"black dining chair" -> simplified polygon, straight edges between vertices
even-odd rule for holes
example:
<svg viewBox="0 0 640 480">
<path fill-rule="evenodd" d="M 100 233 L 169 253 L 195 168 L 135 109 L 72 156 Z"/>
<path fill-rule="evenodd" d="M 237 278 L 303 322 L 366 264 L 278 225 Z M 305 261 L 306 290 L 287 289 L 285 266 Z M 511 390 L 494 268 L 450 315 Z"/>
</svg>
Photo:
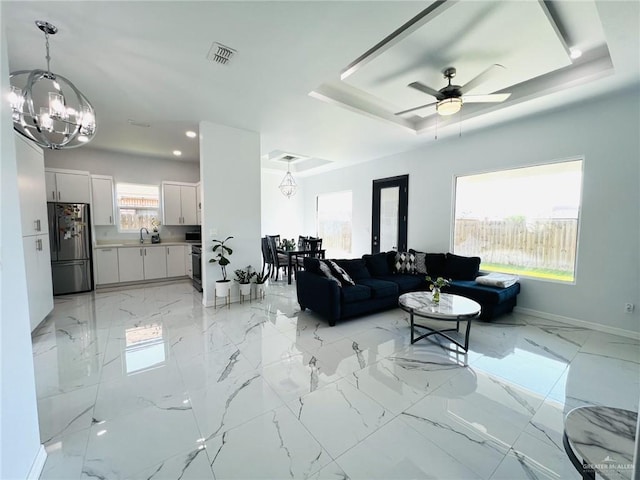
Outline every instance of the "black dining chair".
<svg viewBox="0 0 640 480">
<path fill-rule="evenodd" d="M 278 281 L 279 272 L 282 267 L 287 274 L 288 259 L 287 255 L 278 253 L 279 235 L 269 235 L 267 237 L 270 251 L 273 262 L 273 268 L 271 273 L 271 277 Z"/>
<path fill-rule="evenodd" d="M 273 257 L 271 253 L 271 249 L 270 249 L 268 237 L 262 237 L 261 240 L 261 247 L 263 259 L 262 273 L 266 272 L 267 276 L 271 276 L 272 270 L 274 268 L 274 264 Z"/>
</svg>

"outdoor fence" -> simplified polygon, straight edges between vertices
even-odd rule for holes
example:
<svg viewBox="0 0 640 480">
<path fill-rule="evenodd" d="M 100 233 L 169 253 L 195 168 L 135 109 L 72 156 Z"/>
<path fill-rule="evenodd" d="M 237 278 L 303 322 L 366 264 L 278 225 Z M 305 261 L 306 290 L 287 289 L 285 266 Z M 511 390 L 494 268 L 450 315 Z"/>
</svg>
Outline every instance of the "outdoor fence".
<svg viewBox="0 0 640 480">
<path fill-rule="evenodd" d="M 457 219 L 455 226 L 455 252 L 462 255 L 479 255 L 484 263 L 511 265 L 532 268 L 573 271 L 576 257 L 578 223 L 577 219 L 549 219 L 529 220 L 521 219 L 489 220 Z"/>
</svg>

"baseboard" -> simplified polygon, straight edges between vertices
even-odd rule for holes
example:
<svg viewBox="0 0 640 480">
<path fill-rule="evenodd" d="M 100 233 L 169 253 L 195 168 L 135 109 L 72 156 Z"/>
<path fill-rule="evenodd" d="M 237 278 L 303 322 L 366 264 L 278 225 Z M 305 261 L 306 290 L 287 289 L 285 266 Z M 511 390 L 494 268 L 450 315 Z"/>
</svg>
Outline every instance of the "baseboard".
<svg viewBox="0 0 640 480">
<path fill-rule="evenodd" d="M 27 480 L 38 480 L 42 473 L 46 461 L 47 455 L 44 445 L 40 445 L 40 447 L 35 459 L 27 476 Z"/>
<path fill-rule="evenodd" d="M 514 309 L 515 312 L 533 316 L 549 320 L 556 322 L 585 328 L 619 336 L 632 338 L 640 340 L 640 332 L 632 331 L 590 322 L 554 314 L 516 306 Z"/>
</svg>

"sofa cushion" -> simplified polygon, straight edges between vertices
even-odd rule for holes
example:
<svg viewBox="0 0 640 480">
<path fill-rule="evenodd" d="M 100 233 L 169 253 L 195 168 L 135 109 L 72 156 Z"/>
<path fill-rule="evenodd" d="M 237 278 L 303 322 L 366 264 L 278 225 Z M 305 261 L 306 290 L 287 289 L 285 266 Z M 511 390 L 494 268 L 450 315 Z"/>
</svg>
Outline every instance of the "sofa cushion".
<svg viewBox="0 0 640 480">
<path fill-rule="evenodd" d="M 344 269 L 356 283 L 359 279 L 372 278 L 366 266 L 364 259 L 360 258 L 358 259 L 343 259 L 335 260 L 335 263 Z"/>
<path fill-rule="evenodd" d="M 419 275 L 401 274 L 394 274 L 396 275 L 391 275 L 380 277 L 380 280 L 383 280 L 395 283 L 398 287 L 400 292 L 402 293 L 422 288 L 424 287 L 424 277 Z"/>
<path fill-rule="evenodd" d="M 425 263 L 427 274 L 434 278 L 436 278 L 440 276 L 445 277 L 446 255 L 443 253 L 425 253 Z"/>
<path fill-rule="evenodd" d="M 321 274 L 319 264 L 319 260 L 318 258 L 310 257 L 304 257 L 303 260 L 303 264 L 304 270 L 312 273 Z"/>
<path fill-rule="evenodd" d="M 368 286 L 362 285 L 347 285 L 340 289 L 342 301 L 346 304 L 370 299 L 372 296 L 372 290 Z"/>
<path fill-rule="evenodd" d="M 474 280 L 478 274 L 481 261 L 480 257 L 472 257 L 458 256 L 447 252 L 446 257 L 445 277 L 457 280 Z"/>
<path fill-rule="evenodd" d="M 341 287 L 342 285 L 341 281 L 336 277 L 334 275 L 327 263 L 324 262 L 324 261 L 320 261 L 322 262 L 319 262 L 319 268 L 320 274 L 324 276 L 328 279 L 335 282 Z"/>
<path fill-rule="evenodd" d="M 398 252 L 395 254 L 394 267 L 394 273 L 406 273 L 411 274 L 415 273 L 416 269 L 415 264 L 415 254 L 411 252 Z"/>
<path fill-rule="evenodd" d="M 386 281 L 378 279 L 371 278 L 367 279 L 360 279 L 357 284 L 366 286 L 370 288 L 372 293 L 372 297 L 376 297 L 397 296 L 399 293 L 399 289 L 398 284 L 390 281 Z"/>
<path fill-rule="evenodd" d="M 389 259 L 395 260 L 395 252 L 383 252 L 375 254 L 366 254 L 362 257 L 365 261 L 366 266 L 372 277 L 378 277 L 386 275 L 390 275 L 392 271 Z"/>
<path fill-rule="evenodd" d="M 339 280 L 342 286 L 346 286 L 350 285 L 354 287 L 355 283 L 348 273 L 345 270 L 332 260 L 324 260 L 319 260 L 328 266 L 333 276 Z"/>
</svg>

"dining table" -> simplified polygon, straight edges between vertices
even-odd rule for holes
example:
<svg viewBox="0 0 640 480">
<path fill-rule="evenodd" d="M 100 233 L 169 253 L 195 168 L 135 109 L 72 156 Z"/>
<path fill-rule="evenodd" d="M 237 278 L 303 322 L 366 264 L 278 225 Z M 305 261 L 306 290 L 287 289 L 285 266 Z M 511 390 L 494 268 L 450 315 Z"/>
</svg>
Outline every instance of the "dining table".
<svg viewBox="0 0 640 480">
<path fill-rule="evenodd" d="M 288 284 L 291 285 L 292 281 L 292 268 L 295 263 L 297 267 L 297 256 L 312 256 L 324 259 L 325 257 L 325 249 L 318 249 L 314 250 L 310 249 L 305 249 L 295 248 L 293 249 L 278 249 L 277 251 L 278 253 L 287 255 Z M 296 259 L 294 262 L 294 258 Z"/>
</svg>

